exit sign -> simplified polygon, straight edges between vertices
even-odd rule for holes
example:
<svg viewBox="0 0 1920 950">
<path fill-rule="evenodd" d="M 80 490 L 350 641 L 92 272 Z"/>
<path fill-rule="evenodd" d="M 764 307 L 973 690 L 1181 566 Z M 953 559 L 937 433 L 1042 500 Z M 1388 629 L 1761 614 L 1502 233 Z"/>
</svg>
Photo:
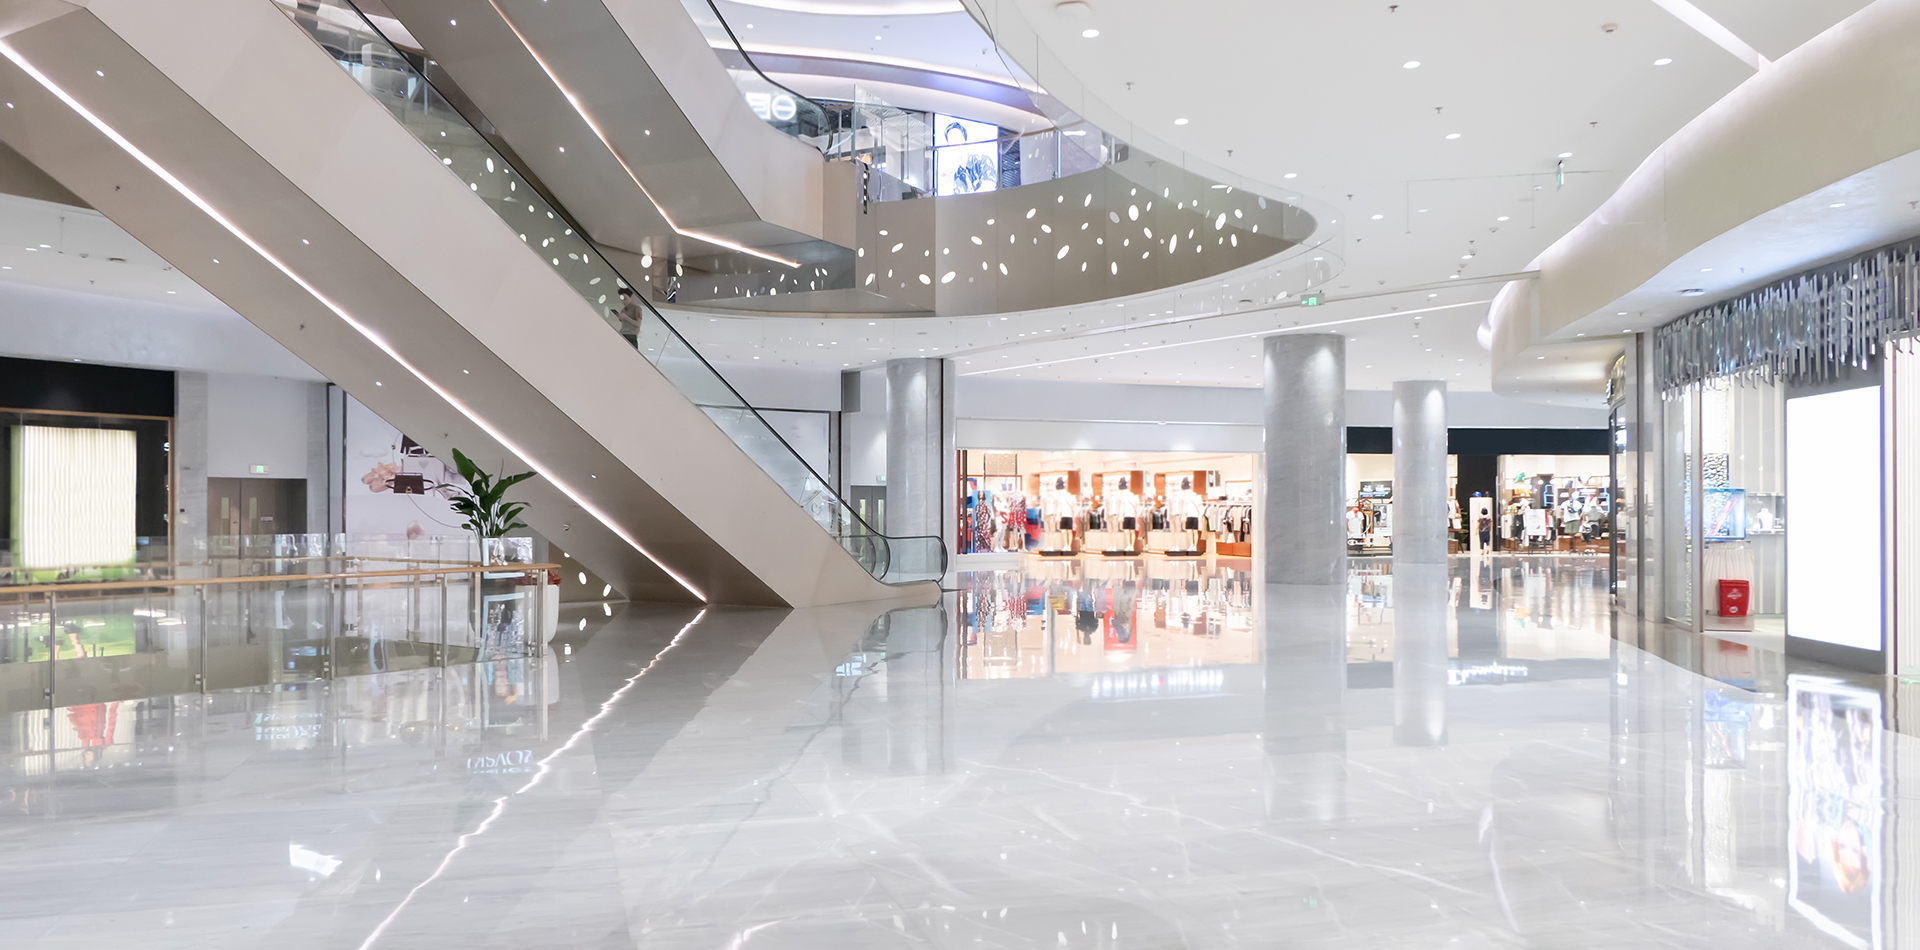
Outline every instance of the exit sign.
<svg viewBox="0 0 1920 950">
<path fill-rule="evenodd" d="M 1319 294 L 1311 294 L 1301 297 L 1301 306 L 1317 306 L 1321 304 L 1322 299 Z"/>
<path fill-rule="evenodd" d="M 257 464 L 250 466 L 251 473 L 257 475 L 264 475 L 268 473 L 268 466 L 263 464 Z"/>
</svg>

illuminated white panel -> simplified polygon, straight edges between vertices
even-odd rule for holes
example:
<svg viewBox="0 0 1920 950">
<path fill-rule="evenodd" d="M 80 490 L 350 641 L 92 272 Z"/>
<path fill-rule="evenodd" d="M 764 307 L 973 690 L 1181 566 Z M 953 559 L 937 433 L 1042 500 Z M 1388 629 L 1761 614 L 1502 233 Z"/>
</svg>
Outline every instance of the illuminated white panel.
<svg viewBox="0 0 1920 950">
<path fill-rule="evenodd" d="M 136 530 L 137 443 L 135 433 L 128 430 L 19 426 L 13 432 L 15 474 L 13 500 L 21 565 L 35 567 L 125 563 L 134 558 Z"/>
<path fill-rule="evenodd" d="M 1793 637 L 1874 651 L 1882 649 L 1882 496 L 1880 387 L 1876 386 L 1787 399 L 1786 477 L 1787 499 L 1787 633 Z"/>
</svg>

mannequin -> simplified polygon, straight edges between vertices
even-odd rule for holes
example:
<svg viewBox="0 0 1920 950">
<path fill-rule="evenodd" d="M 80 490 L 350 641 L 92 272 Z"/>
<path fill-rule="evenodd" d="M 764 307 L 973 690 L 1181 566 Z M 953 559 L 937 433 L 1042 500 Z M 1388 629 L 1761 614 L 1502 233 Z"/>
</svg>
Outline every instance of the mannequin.
<svg viewBox="0 0 1920 950">
<path fill-rule="evenodd" d="M 1180 533 L 1183 539 L 1179 550 L 1183 553 L 1199 553 L 1199 536 L 1203 506 L 1200 498 L 1192 489 L 1192 477 L 1181 477 L 1178 488 L 1169 492 L 1167 501 L 1169 529 Z"/>
<path fill-rule="evenodd" d="M 1042 554 L 1070 554 L 1073 550 L 1074 517 L 1077 509 L 1076 498 L 1066 490 L 1066 478 L 1060 477 L 1055 479 L 1042 493 L 1040 506 L 1042 515 L 1043 540 Z"/>
<path fill-rule="evenodd" d="M 1129 479 L 1123 476 L 1118 481 L 1116 488 L 1105 494 L 1104 505 L 1108 522 L 1107 526 L 1109 531 L 1119 530 L 1125 539 L 1124 551 L 1131 553 L 1138 550 L 1137 540 L 1141 526 L 1141 504 L 1138 496 L 1130 490 Z"/>
</svg>

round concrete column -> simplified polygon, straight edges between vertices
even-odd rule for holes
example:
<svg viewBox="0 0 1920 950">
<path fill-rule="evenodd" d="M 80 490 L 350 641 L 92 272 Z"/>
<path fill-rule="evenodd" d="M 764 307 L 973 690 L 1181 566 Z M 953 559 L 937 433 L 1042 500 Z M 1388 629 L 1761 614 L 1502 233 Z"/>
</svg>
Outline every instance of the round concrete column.
<svg viewBox="0 0 1920 950">
<path fill-rule="evenodd" d="M 1446 563 L 1448 530 L 1446 389 L 1444 381 L 1401 381 L 1393 386 L 1393 489 L 1392 534 L 1394 563 Z"/>
<path fill-rule="evenodd" d="M 1344 338 L 1337 334 L 1280 334 L 1264 340 L 1264 502 L 1260 517 L 1266 582 L 1270 584 L 1342 585 L 1346 584 L 1346 544 L 1344 518 L 1345 438 L 1345 389 Z"/>
</svg>

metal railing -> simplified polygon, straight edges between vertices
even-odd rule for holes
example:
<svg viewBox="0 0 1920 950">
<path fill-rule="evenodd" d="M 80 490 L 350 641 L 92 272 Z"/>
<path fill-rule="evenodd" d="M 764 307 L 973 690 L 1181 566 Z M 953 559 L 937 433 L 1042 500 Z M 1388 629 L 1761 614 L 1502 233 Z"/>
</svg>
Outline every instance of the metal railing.
<svg viewBox="0 0 1920 950">
<path fill-rule="evenodd" d="M 548 613 L 558 608 L 557 564 L 444 563 L 420 567 L 371 568 L 384 558 L 285 559 L 274 572 L 239 576 L 75 581 L 0 587 L 0 703 L 6 712 L 413 669 L 540 655 L 554 632 Z"/>
</svg>

